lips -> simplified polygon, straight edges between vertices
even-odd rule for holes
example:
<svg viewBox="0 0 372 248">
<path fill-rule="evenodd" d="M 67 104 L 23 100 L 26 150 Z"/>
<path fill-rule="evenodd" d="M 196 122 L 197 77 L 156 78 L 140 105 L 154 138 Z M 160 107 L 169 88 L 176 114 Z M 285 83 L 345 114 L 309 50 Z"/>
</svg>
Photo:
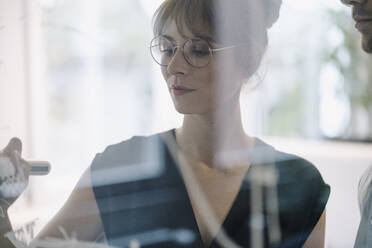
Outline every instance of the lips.
<svg viewBox="0 0 372 248">
<path fill-rule="evenodd" d="M 368 16 L 364 16 L 357 15 L 353 16 L 353 18 L 356 22 L 355 27 L 359 30 L 365 29 L 364 28 L 365 26 L 371 24 L 372 22 L 372 17 Z"/>
<path fill-rule="evenodd" d="M 193 92 L 194 91 L 197 89 L 193 89 L 182 86 L 171 86 L 170 89 L 173 94 L 178 96 Z"/>
</svg>

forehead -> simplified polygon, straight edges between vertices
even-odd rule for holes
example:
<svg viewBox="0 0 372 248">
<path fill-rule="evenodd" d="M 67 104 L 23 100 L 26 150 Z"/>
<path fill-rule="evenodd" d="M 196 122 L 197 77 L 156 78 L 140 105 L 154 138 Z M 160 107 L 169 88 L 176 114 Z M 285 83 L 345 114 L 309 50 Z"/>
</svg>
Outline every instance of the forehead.
<svg viewBox="0 0 372 248">
<path fill-rule="evenodd" d="M 194 37 L 199 37 L 204 39 L 211 43 L 216 43 L 214 39 L 212 37 L 211 32 L 207 31 L 207 29 L 204 30 L 204 32 L 200 31 L 201 32 L 194 33 L 189 29 L 185 23 L 181 23 L 182 26 L 173 19 L 170 19 L 165 22 L 162 30 L 161 35 L 165 35 L 171 38 L 178 43 Z"/>
<path fill-rule="evenodd" d="M 182 27 L 179 27 L 174 19 L 168 19 L 164 24 L 161 34 L 161 35 L 165 35 L 170 37 L 174 39 L 176 41 L 180 41 L 188 39 L 194 36 L 193 34 L 187 27 L 183 22 Z"/>
</svg>

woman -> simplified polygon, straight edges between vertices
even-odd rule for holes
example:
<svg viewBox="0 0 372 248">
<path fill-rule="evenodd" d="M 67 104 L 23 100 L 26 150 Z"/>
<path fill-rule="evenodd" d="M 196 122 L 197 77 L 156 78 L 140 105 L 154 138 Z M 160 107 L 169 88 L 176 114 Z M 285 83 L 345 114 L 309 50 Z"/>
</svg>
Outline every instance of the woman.
<svg viewBox="0 0 372 248">
<path fill-rule="evenodd" d="M 185 115 L 181 128 L 148 137 L 135 137 L 121 143 L 110 146 L 102 153 L 97 155 L 91 166 L 82 177 L 65 206 L 40 234 L 39 238 L 61 236 L 60 227 L 75 234 L 78 240 L 100 241 L 103 234 L 110 245 L 123 247 L 134 246 L 138 243 L 145 247 L 324 247 L 325 207 L 329 193 L 329 189 L 314 166 L 301 158 L 279 152 L 258 139 L 246 135 L 242 126 L 239 99 L 242 86 L 257 71 L 268 42 L 267 31 L 279 16 L 281 0 L 232 1 L 202 0 L 165 0 L 156 12 L 154 18 L 154 38 L 149 46 L 151 54 L 160 67 L 177 111 Z M 6 150 L 7 154 L 12 154 L 13 140 Z M 145 171 L 138 171 L 143 168 L 151 168 Z"/>
</svg>

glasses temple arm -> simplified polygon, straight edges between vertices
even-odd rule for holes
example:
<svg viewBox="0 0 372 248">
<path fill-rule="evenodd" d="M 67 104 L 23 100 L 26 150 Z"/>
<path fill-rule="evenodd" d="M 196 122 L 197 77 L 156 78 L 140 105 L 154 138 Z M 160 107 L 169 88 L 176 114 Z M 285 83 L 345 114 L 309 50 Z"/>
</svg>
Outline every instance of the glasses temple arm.
<svg viewBox="0 0 372 248">
<path fill-rule="evenodd" d="M 228 46 L 219 48 L 211 49 L 211 51 L 215 52 L 216 51 L 220 51 L 230 49 L 235 47 L 238 45 L 231 45 L 233 46 Z"/>
</svg>

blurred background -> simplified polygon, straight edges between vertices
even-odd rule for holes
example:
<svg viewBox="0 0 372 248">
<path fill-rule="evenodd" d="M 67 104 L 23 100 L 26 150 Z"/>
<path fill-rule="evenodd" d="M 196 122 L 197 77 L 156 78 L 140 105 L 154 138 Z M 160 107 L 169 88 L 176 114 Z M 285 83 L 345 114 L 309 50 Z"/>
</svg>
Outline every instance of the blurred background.
<svg viewBox="0 0 372 248">
<path fill-rule="evenodd" d="M 13 226 L 17 228 L 32 223 L 34 234 L 55 214 L 65 201 L 82 173 L 89 165 L 95 154 L 102 151 L 107 145 L 119 142 L 135 135 L 148 135 L 179 126 L 183 118 L 174 109 L 158 67 L 153 61 L 149 53 L 149 43 L 152 37 L 151 20 L 152 14 L 161 0 L 0 0 L 0 147 L 4 146 L 11 136 L 18 136 L 24 141 L 24 156 L 31 159 L 43 159 L 52 162 L 52 171 L 47 177 L 31 177 L 30 186 L 10 211 Z M 248 134 L 261 137 L 281 150 L 303 156 L 315 164 L 332 190 L 327 210 L 326 247 L 352 247 L 360 218 L 357 203 L 357 187 L 359 177 L 372 161 L 372 72 L 369 68 L 372 64 L 372 56 L 365 55 L 360 48 L 359 34 L 354 28 L 349 9 L 336 0 L 284 0 L 280 18 L 270 31 L 270 45 L 260 70 L 254 78 L 259 84 L 255 89 L 246 88 L 242 95 L 241 100 L 245 128 Z"/>
</svg>

